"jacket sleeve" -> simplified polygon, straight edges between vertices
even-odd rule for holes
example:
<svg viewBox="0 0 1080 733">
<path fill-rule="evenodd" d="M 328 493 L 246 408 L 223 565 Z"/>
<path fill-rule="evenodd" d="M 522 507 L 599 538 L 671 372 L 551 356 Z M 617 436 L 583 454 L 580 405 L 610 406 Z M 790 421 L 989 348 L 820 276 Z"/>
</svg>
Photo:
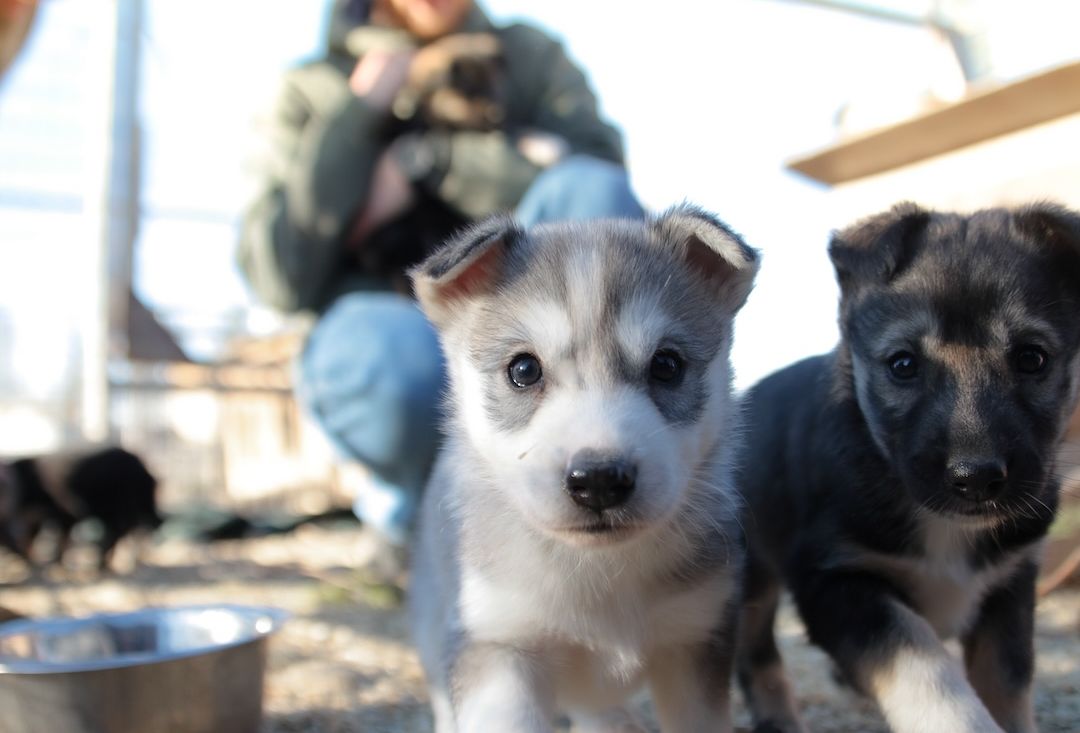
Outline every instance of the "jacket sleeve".
<svg viewBox="0 0 1080 733">
<path fill-rule="evenodd" d="M 565 140 L 571 154 L 585 154 L 623 164 L 621 133 L 600 118 L 596 98 L 583 72 L 570 61 L 560 44 L 535 29 L 522 25 L 514 25 L 504 31 L 503 43 L 517 59 L 511 93 L 515 103 L 525 109 L 526 127 L 556 134 Z M 469 218 L 478 218 L 514 207 L 541 170 L 518 151 L 512 132 L 429 132 L 425 142 L 435 171 L 420 182 L 440 199 Z"/>
<path fill-rule="evenodd" d="M 341 73 L 331 68 L 309 69 L 287 74 L 265 126 L 257 137 L 260 149 L 252 163 L 257 192 L 243 215 L 237 260 L 255 294 L 265 303 L 280 310 L 290 311 L 319 308 L 340 272 L 345 233 L 366 195 L 371 173 L 381 147 L 387 117 L 350 93 Z"/>
</svg>

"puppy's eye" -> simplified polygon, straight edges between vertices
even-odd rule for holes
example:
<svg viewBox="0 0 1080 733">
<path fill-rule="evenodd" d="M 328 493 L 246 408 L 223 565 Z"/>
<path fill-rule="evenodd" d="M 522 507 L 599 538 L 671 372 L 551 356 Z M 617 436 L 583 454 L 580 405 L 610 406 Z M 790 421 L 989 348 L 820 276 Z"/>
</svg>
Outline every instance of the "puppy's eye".
<svg viewBox="0 0 1080 733">
<path fill-rule="evenodd" d="M 1045 370 L 1048 363 L 1048 356 L 1044 350 L 1036 346 L 1026 345 L 1016 349 L 1013 354 L 1013 362 L 1016 369 L 1021 373 L 1031 375 L 1038 374 Z"/>
<path fill-rule="evenodd" d="M 666 349 L 660 349 L 653 355 L 650 365 L 650 378 L 655 381 L 665 383 L 671 383 L 677 381 L 682 375 L 685 363 L 681 357 L 673 351 Z"/>
<path fill-rule="evenodd" d="M 542 370 L 540 362 L 534 355 L 526 353 L 515 356 L 511 361 L 508 367 L 508 377 L 512 385 L 518 388 L 525 388 L 536 384 L 542 378 Z"/>
<path fill-rule="evenodd" d="M 897 379 L 904 381 L 914 379 L 918 374 L 918 361 L 915 355 L 906 351 L 899 351 L 888 358 L 889 369 L 892 376 Z"/>
</svg>

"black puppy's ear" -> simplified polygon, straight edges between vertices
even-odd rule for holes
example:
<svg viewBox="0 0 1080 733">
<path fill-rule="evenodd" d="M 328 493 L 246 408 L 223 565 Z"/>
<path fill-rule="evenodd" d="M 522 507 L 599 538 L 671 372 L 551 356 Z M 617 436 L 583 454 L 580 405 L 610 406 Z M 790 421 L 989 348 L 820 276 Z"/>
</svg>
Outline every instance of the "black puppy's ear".
<svg viewBox="0 0 1080 733">
<path fill-rule="evenodd" d="M 741 308 L 752 289 L 760 260 L 757 251 L 750 247 L 729 227 L 714 216 L 697 207 L 684 204 L 668 210 L 653 222 L 654 230 L 663 242 L 673 243 L 678 253 L 688 264 L 716 286 L 716 293 L 729 313 L 733 314 Z"/>
<path fill-rule="evenodd" d="M 909 201 L 895 205 L 891 210 L 864 219 L 834 234 L 829 246 L 829 256 L 834 266 L 842 293 L 846 296 L 863 285 L 887 283 L 900 272 L 914 256 L 917 236 L 925 230 L 932 216 L 931 212 Z"/>
<path fill-rule="evenodd" d="M 464 301 L 491 289 L 501 272 L 507 252 L 524 233 L 516 222 L 507 216 L 495 216 L 465 230 L 449 240 L 425 260 L 409 272 L 416 295 L 423 309 L 433 323 L 440 327 L 446 324 Z"/>
<path fill-rule="evenodd" d="M 1080 214 L 1057 204 L 1046 202 L 1034 204 L 1017 209 L 1014 213 L 1015 226 L 1019 231 L 1042 241 L 1054 248 L 1064 255 L 1080 256 Z"/>
</svg>

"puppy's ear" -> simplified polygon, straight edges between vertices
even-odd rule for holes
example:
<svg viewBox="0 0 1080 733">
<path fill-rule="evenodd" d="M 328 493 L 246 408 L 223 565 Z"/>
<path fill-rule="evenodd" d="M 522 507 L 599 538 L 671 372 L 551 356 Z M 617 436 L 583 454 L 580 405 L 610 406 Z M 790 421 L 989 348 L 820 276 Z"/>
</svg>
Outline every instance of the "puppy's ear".
<svg viewBox="0 0 1080 733">
<path fill-rule="evenodd" d="M 829 255 L 834 266 L 842 293 L 846 296 L 865 285 L 887 283 L 904 268 L 914 255 L 918 236 L 929 223 L 932 213 L 910 202 L 895 205 L 891 210 L 862 220 L 834 234 L 829 246 Z"/>
<path fill-rule="evenodd" d="M 1019 231 L 1043 242 L 1062 255 L 1070 255 L 1075 258 L 1080 258 L 1080 214 L 1057 204 L 1049 203 L 1037 203 L 1017 209 L 1014 213 L 1015 226 Z"/>
<path fill-rule="evenodd" d="M 722 303 L 730 314 L 737 312 L 745 302 L 753 286 L 760 259 L 757 251 L 750 247 L 729 227 L 714 216 L 696 207 L 684 204 L 667 210 L 652 224 L 661 241 L 674 244 L 678 254 L 694 269 L 716 287 L 716 292 Z"/>
<path fill-rule="evenodd" d="M 501 273 L 507 253 L 524 232 L 510 217 L 495 216 L 469 228 L 452 238 L 424 261 L 409 272 L 417 298 L 428 317 L 436 326 L 443 327 L 466 300 L 493 288 Z"/>
</svg>

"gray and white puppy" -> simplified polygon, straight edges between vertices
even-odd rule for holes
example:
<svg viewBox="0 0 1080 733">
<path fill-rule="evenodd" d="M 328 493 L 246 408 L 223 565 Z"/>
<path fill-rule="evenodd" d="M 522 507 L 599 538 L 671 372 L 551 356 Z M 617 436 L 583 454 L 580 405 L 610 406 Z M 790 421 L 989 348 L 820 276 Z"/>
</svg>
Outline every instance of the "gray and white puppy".
<svg viewBox="0 0 1080 733">
<path fill-rule="evenodd" d="M 743 548 L 731 478 L 734 414 L 729 359 L 734 317 L 749 293 L 758 264 L 757 254 L 727 227 L 702 211 L 684 205 L 650 221 L 615 220 L 544 225 L 525 232 L 509 219 L 495 218 L 465 232 L 414 270 L 412 277 L 420 303 L 440 332 L 451 379 L 447 436 L 424 499 L 410 591 L 413 630 L 431 692 L 438 733 L 536 733 L 550 731 L 559 713 L 569 714 L 580 731 L 638 730 L 624 707 L 627 697 L 647 683 L 665 732 L 730 731 L 729 684 Z"/>
<path fill-rule="evenodd" d="M 841 342 L 833 353 L 804 360 L 764 379 L 747 394 L 746 445 L 738 480 L 750 511 L 746 523 L 750 548 L 739 673 L 760 731 L 803 731 L 773 637 L 773 620 L 782 584 L 791 591 L 811 639 L 830 654 L 847 680 L 877 701 L 891 729 L 900 733 L 1032 733 L 1033 615 L 1040 543 L 1054 517 L 1058 496 L 1055 454 L 1080 389 L 1080 215 L 1053 205 L 983 210 L 967 216 L 933 212 L 908 203 L 854 225 L 836 234 L 829 249 L 841 289 Z M 953 637 L 962 641 L 964 662 L 954 659 L 942 642 Z"/>
</svg>

